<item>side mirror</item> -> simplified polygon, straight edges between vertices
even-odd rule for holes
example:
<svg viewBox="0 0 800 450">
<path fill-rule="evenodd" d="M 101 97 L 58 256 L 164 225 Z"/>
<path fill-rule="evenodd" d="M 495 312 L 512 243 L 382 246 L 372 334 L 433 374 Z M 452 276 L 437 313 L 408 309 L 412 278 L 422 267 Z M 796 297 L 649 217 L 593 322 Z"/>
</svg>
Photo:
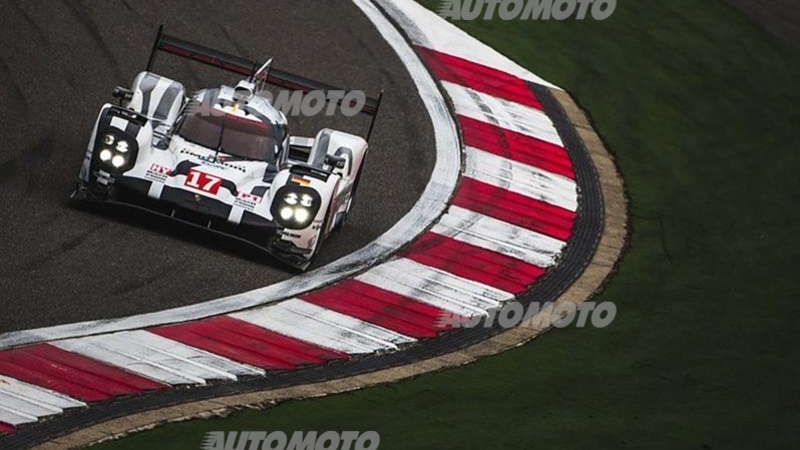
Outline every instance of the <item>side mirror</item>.
<svg viewBox="0 0 800 450">
<path fill-rule="evenodd" d="M 129 101 L 133 98 L 133 93 L 131 90 L 118 86 L 113 89 L 112 94 L 114 98 L 118 99 L 121 106 L 123 101 Z"/>
<path fill-rule="evenodd" d="M 343 169 L 346 164 L 346 158 L 338 156 L 327 154 L 325 158 L 325 164 L 333 166 L 339 169 Z"/>
</svg>

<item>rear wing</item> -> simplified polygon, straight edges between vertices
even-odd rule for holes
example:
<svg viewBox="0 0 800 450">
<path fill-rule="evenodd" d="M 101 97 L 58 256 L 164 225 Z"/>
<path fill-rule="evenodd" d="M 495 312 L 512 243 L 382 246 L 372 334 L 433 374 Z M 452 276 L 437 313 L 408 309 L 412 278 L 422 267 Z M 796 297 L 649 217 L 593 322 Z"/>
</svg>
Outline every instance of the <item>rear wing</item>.
<svg viewBox="0 0 800 450">
<path fill-rule="evenodd" d="M 265 82 L 283 89 L 308 93 L 314 91 L 324 91 L 327 95 L 328 91 L 349 91 L 316 81 L 288 72 L 273 68 L 263 73 L 258 71 L 264 64 L 220 51 L 198 44 L 187 41 L 165 34 L 161 24 L 148 61 L 147 70 L 151 71 L 156 56 L 159 51 L 173 54 L 249 77 L 256 77 L 258 81 Z M 370 126 L 367 135 L 367 141 L 370 138 L 383 96 L 383 90 L 377 98 L 367 97 L 364 105 L 359 112 L 371 116 Z M 343 100 L 339 99 L 336 104 L 341 104 Z"/>
</svg>

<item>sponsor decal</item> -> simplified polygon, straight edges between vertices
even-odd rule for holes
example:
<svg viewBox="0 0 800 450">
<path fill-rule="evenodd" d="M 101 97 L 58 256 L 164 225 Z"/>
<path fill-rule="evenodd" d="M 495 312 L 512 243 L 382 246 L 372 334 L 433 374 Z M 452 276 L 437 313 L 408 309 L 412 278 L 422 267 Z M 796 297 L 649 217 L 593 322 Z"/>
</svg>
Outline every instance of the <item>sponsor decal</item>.
<svg viewBox="0 0 800 450">
<path fill-rule="evenodd" d="M 238 194 L 237 198 L 234 201 L 234 205 L 243 209 L 251 212 L 255 209 L 257 205 L 261 203 L 262 197 L 252 194 L 242 192 Z"/>
<path fill-rule="evenodd" d="M 167 179 L 171 173 L 171 169 L 161 165 L 157 164 L 152 164 L 145 174 L 144 178 L 149 181 L 161 183 L 165 183 Z"/>
<path fill-rule="evenodd" d="M 226 161 L 230 157 L 226 155 L 211 156 L 209 155 L 202 155 L 183 148 L 179 153 L 199 159 L 202 164 L 214 167 L 226 168 L 230 168 L 246 174 L 246 169 L 244 166 L 233 164 Z"/>
</svg>

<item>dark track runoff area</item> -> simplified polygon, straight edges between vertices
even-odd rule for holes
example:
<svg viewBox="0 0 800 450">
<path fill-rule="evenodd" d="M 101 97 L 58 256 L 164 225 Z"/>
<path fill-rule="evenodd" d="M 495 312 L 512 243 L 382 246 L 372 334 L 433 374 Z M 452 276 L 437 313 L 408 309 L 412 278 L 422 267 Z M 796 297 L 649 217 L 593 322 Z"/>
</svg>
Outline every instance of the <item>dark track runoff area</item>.
<svg viewBox="0 0 800 450">
<path fill-rule="evenodd" d="M 129 86 L 135 75 L 145 67 L 158 24 L 164 23 L 169 34 L 253 59 L 276 58 L 273 66 L 345 88 L 361 89 L 374 96 L 383 88 L 387 90 L 371 144 L 357 205 L 344 230 L 328 239 L 315 267 L 352 252 L 385 232 L 410 209 L 425 187 L 435 159 L 432 126 L 413 85 L 395 54 L 352 3 L 308 0 L 252 1 L 58 1 L 36 2 L 10 0 L 0 4 L 0 226 L 0 294 L 5 312 L 0 316 L 0 332 L 141 313 L 200 302 L 261 287 L 291 277 L 291 273 L 249 248 L 130 211 L 76 208 L 68 200 L 97 113 L 115 85 Z M 156 62 L 155 71 L 183 82 L 190 89 L 238 81 L 238 76 L 162 54 Z M 368 118 L 320 118 L 289 118 L 294 135 L 312 135 L 324 125 L 359 132 L 366 130 Z"/>
</svg>

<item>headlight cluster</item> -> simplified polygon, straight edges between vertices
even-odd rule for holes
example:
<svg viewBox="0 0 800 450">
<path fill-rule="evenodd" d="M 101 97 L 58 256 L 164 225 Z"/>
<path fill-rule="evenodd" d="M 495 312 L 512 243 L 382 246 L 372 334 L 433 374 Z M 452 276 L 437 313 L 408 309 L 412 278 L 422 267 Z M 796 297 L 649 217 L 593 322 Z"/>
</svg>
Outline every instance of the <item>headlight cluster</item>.
<svg viewBox="0 0 800 450">
<path fill-rule="evenodd" d="M 272 216 L 277 223 L 285 228 L 294 229 L 303 229 L 309 226 L 316 216 L 320 208 L 321 203 L 321 199 L 319 195 L 315 190 L 308 188 L 293 186 L 284 186 L 278 190 L 271 209 Z"/>
<path fill-rule="evenodd" d="M 99 136 L 95 152 L 97 160 L 100 164 L 110 171 L 117 172 L 130 168 L 135 160 L 137 151 L 138 150 L 136 141 L 112 130 L 108 130 Z"/>
</svg>

